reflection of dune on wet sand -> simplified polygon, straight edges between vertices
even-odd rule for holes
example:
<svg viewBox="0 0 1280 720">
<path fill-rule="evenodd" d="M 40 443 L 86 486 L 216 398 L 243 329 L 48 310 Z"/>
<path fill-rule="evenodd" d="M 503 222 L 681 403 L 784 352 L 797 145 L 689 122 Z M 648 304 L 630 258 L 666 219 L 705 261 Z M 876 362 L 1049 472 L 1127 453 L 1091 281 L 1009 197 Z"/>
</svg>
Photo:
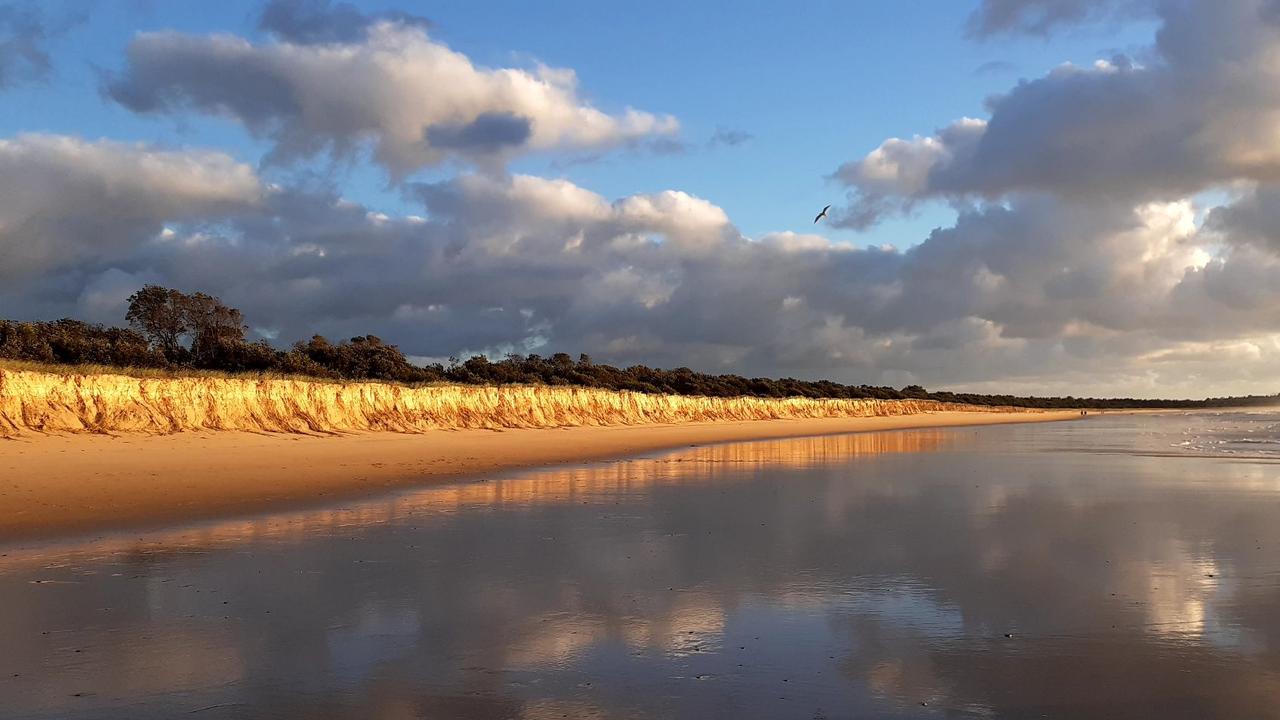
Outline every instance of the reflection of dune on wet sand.
<svg viewBox="0 0 1280 720">
<path fill-rule="evenodd" d="M 892 453 L 923 452 L 940 450 L 959 440 L 956 435 L 940 430 L 865 433 L 698 446 L 655 457 L 520 473 L 487 481 L 441 485 L 344 506 L 209 523 L 175 531 L 148 533 L 142 536 L 111 537 L 85 545 L 78 542 L 23 551 L 15 550 L 0 558 L 0 571 L 18 564 L 49 563 L 72 553 L 78 558 L 114 555 L 158 555 L 216 548 L 263 540 L 300 541 L 317 534 L 336 534 L 348 529 L 389 523 L 413 516 L 455 512 L 468 508 L 511 505 L 522 506 L 604 500 L 608 497 L 640 493 L 659 486 L 722 480 L 730 473 L 753 467 L 807 468 L 839 463 L 852 459 Z"/>
<path fill-rule="evenodd" d="M 868 433 L 798 438 L 782 441 L 739 443 L 705 446 L 694 448 L 671 457 L 668 461 L 683 462 L 728 463 L 764 466 L 777 466 L 796 469 L 841 463 L 850 459 L 894 453 L 938 451 L 959 440 L 954 433 L 940 430 L 916 430 L 890 433 Z"/>
<path fill-rule="evenodd" d="M 530 472 L 492 482 L 455 484 L 408 495 L 403 501 L 416 504 L 408 510 L 456 510 L 468 507 L 511 504 L 524 505 L 571 502 L 582 499 L 643 492 L 657 486 L 710 481 L 722 478 L 728 472 L 750 467 L 778 467 L 795 469 L 839 463 L 854 458 L 893 453 L 939 450 L 952 436 L 942 431 L 914 431 L 898 433 L 875 433 L 703 446 L 656 458 L 644 458 L 592 466 Z"/>
</svg>

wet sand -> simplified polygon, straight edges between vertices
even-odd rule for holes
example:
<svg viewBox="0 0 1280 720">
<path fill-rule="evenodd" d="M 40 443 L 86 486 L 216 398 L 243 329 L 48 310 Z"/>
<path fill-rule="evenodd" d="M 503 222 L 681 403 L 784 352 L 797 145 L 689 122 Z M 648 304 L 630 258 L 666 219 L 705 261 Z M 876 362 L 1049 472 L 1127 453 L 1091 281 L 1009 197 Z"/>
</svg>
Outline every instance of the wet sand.
<svg viewBox="0 0 1280 720">
<path fill-rule="evenodd" d="M 547 429 L 442 431 L 416 435 L 372 433 L 319 437 L 231 432 L 178 434 L 166 436 L 32 435 L 0 442 L 0 542 L 134 527 L 157 526 L 351 498 L 395 487 L 507 470 L 596 460 L 696 444 L 896 429 L 1055 421 L 1079 418 L 1078 411 L 1036 413 L 982 413 L 944 412 L 908 416 L 807 420 L 791 420 Z"/>
<path fill-rule="evenodd" d="M 753 719 L 836 718 L 1280 719 L 1280 522 L 1277 466 L 1235 457 L 1152 455 L 1191 439 L 1222 440 L 1223 414 L 1105 417 L 1083 422 L 836 435 L 691 447 L 614 461 L 492 474 L 483 482 L 444 483 L 320 507 L 91 539 L 28 543 L 0 551 L 0 716 L 22 720 L 279 719 L 518 718 Z M 1255 441 L 1280 415 L 1251 416 L 1244 437 Z"/>
</svg>

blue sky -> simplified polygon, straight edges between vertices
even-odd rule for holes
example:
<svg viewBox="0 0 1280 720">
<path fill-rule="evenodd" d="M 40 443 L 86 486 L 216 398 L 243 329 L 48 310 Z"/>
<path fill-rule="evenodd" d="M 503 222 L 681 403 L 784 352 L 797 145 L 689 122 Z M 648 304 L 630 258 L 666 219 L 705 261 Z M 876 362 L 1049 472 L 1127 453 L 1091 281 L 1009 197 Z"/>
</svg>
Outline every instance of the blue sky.
<svg viewBox="0 0 1280 720">
<path fill-rule="evenodd" d="M 670 155 L 636 150 L 593 159 L 532 157 L 513 162 L 511 170 L 567 179 L 611 198 L 677 187 L 720 205 L 748 236 L 786 230 L 806 232 L 817 209 L 841 200 L 844 192 L 827 178 L 841 162 L 871 150 L 887 137 L 927 135 L 959 116 L 985 117 L 984 100 L 1024 77 L 1036 77 L 1064 61 L 1083 64 L 1142 46 L 1151 37 L 1150 25 L 1104 25 L 1073 29 L 1051 41 L 1038 37 L 968 38 L 964 30 L 972 5 L 961 2 L 818 2 L 801 4 L 716 2 L 684 3 L 369 2 L 352 2 L 367 12 L 402 10 L 430 18 L 433 37 L 488 67 L 548 65 L 574 69 L 584 97 L 608 112 L 629 106 L 678 116 L 686 151 Z M 37 131 L 220 149 L 254 164 L 268 149 L 230 119 L 142 117 L 101 96 L 101 73 L 119 72 L 126 46 L 135 33 L 170 29 L 192 34 L 228 33 L 258 41 L 266 39 L 257 26 L 262 3 L 251 0 L 220 2 L 86 2 L 42 3 L 53 17 L 83 16 L 85 21 L 50 44 L 55 63 L 51 79 L 10 90 L 0 120 L 0 134 Z M 862 231 L 829 229 L 831 237 L 858 244 L 911 246 L 954 217 L 943 203 Z M 358 165 L 342 168 L 339 181 L 343 195 L 390 213 L 413 211 L 376 167 Z M 734 147 L 708 145 L 719 128 L 751 134 L 751 139 Z M 424 179 L 449 176 L 449 167 L 423 172 Z"/>
</svg>

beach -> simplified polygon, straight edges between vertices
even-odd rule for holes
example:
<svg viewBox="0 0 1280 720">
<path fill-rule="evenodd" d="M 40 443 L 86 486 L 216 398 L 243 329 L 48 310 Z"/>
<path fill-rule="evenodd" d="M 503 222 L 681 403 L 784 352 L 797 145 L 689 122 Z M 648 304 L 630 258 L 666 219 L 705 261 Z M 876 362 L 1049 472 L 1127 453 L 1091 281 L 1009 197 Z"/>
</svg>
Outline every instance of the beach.
<svg viewBox="0 0 1280 720">
<path fill-rule="evenodd" d="M 1049 717 L 1058 718 L 1277 718 L 1277 522 L 1280 413 L 1225 411 L 1195 414 L 1110 414 L 1077 422 L 929 428 L 720 443 L 734 429 L 701 432 L 705 444 L 542 468 L 483 471 L 474 478 L 171 526 L 9 543 L 0 549 L 0 714 L 25 720 L 159 720 L 166 718 L 634 717 L 639 718 Z M 355 449 L 454 444 L 455 459 L 500 466 L 510 438 L 561 438 L 581 455 L 627 447 L 698 436 L 692 428 L 594 428 L 577 430 L 432 435 L 292 439 L 285 437 L 50 438 L 33 441 L 47 448 L 99 448 L 110 465 L 139 447 L 197 448 L 234 473 L 212 450 L 280 453 L 259 486 L 367 457 Z M 191 482 L 178 470 L 150 482 L 155 495 Z M 782 423 L 759 423 L 757 432 L 787 432 Z M 297 474 L 279 473 L 280 465 L 305 462 Z"/>
<path fill-rule="evenodd" d="M 637 425 L 596 427 L 439 430 L 413 434 L 369 432 L 322 436 L 224 431 L 165 434 L 26 434 L 0 443 L 0 542 L 146 526 L 154 526 L 347 499 L 416 484 L 477 477 L 500 471 L 592 461 L 697 444 L 883 430 L 1054 421 L 1080 418 L 1079 412 L 949 412 L 891 416 Z"/>
<path fill-rule="evenodd" d="M 1280 151 L 1280 0 L 967 0 L 959 3 L 637 4 L 263 0 L 215 3 L 0 0 L 0 91 L 11 97 L 0 136 L 0 720 L 853 720 L 1280 720 Z"/>
</svg>

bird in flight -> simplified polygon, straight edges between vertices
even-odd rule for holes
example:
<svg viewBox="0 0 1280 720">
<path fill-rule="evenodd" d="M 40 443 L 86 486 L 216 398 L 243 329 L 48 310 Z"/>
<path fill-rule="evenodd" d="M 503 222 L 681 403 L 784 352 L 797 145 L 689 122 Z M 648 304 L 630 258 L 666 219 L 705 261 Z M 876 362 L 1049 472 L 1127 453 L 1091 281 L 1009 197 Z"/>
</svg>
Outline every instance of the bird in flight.
<svg viewBox="0 0 1280 720">
<path fill-rule="evenodd" d="M 827 212 L 832 205 L 828 205 L 824 207 L 822 211 L 815 217 L 814 222 L 815 224 L 820 220 L 825 217 L 827 217 Z"/>
</svg>

